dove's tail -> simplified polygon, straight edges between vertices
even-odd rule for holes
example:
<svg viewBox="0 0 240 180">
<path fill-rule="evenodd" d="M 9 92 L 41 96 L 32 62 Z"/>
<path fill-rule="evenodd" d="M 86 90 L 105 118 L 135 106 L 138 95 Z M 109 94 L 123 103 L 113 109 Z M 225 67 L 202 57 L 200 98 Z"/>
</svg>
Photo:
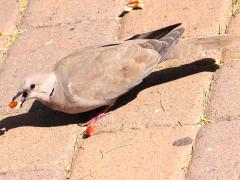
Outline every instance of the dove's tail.
<svg viewBox="0 0 240 180">
<path fill-rule="evenodd" d="M 239 51 L 240 49 L 240 36 L 226 35 L 217 35 L 215 36 L 207 36 L 203 37 L 191 38 L 181 39 L 178 44 L 174 47 L 173 51 L 169 54 L 168 59 L 191 58 L 205 58 L 207 52 L 221 48 L 225 48 Z"/>
</svg>

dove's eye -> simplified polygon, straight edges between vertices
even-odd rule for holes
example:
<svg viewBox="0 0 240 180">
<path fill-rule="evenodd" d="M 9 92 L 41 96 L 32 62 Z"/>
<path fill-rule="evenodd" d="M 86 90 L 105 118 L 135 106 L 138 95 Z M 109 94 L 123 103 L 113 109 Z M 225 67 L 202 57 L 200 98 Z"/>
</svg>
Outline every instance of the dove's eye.
<svg viewBox="0 0 240 180">
<path fill-rule="evenodd" d="M 31 84 L 30 88 L 31 90 L 35 88 L 35 84 Z"/>
</svg>

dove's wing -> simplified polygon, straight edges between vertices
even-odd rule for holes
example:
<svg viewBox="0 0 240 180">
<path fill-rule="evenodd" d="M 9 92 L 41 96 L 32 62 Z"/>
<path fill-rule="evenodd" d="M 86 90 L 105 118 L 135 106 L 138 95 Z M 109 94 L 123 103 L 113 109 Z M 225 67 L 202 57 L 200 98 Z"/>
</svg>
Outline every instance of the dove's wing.
<svg viewBox="0 0 240 180">
<path fill-rule="evenodd" d="M 144 78 L 152 72 L 156 64 L 163 60 L 171 50 L 184 30 L 183 28 L 179 28 L 170 32 L 169 34 L 158 40 L 136 40 L 126 41 L 118 45 L 95 48 L 93 47 L 86 48 L 78 52 L 73 53 L 62 60 L 56 65 L 55 71 L 58 81 L 61 82 L 66 96 L 81 100 L 81 102 L 88 102 L 90 106 L 99 103 L 99 105 L 103 105 L 107 104 L 116 98 L 125 93 L 140 83 L 141 83 Z"/>
<path fill-rule="evenodd" d="M 174 24 L 160 29 L 144 33 L 141 34 L 137 34 L 131 37 L 126 39 L 126 41 L 129 40 L 144 39 L 159 39 L 163 37 L 169 33 L 171 31 L 181 25 L 181 23 L 176 23 L 178 24 Z"/>
</svg>

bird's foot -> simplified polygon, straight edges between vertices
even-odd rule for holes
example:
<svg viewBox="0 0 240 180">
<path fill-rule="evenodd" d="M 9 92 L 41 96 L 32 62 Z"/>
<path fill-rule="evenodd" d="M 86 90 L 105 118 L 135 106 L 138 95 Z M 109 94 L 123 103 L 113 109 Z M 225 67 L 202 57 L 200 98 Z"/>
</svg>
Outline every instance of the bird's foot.
<svg viewBox="0 0 240 180">
<path fill-rule="evenodd" d="M 104 116 L 105 116 L 107 112 L 112 106 L 104 106 L 103 108 L 98 115 L 92 118 L 86 122 L 82 123 L 79 123 L 80 126 L 86 126 L 90 124 L 94 124 Z"/>
</svg>

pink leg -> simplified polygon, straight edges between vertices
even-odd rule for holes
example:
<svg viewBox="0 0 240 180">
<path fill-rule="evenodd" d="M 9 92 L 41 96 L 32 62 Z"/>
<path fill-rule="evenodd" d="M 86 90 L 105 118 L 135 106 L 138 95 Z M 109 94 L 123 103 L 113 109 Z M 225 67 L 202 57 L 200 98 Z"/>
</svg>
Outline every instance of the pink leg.
<svg viewBox="0 0 240 180">
<path fill-rule="evenodd" d="M 79 123 L 79 125 L 84 126 L 91 124 L 94 124 L 95 123 L 103 117 L 106 113 L 112 106 L 107 106 L 103 107 L 103 108 L 98 115 L 92 118 L 88 121 L 84 123 Z"/>
</svg>

